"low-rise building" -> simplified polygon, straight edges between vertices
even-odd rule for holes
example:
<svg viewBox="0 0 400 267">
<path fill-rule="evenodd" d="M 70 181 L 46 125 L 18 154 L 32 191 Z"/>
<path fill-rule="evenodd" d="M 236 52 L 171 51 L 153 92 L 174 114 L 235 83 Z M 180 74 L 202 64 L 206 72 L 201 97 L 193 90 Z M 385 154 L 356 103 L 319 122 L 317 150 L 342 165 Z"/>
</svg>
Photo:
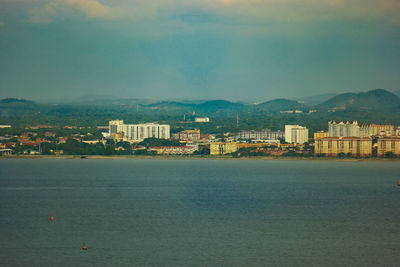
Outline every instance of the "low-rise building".
<svg viewBox="0 0 400 267">
<path fill-rule="evenodd" d="M 317 138 L 322 138 L 329 137 L 329 133 L 324 131 L 317 131 L 319 132 L 315 132 L 314 135 L 314 140 L 319 139 Z"/>
<path fill-rule="evenodd" d="M 0 151 L 0 156 L 6 155 L 10 155 L 12 152 L 12 150 L 8 148 L 1 148 Z"/>
<path fill-rule="evenodd" d="M 202 122 L 202 123 L 206 122 L 210 122 L 210 119 L 207 117 L 196 117 L 195 120 L 195 122 Z"/>
<path fill-rule="evenodd" d="M 45 137 L 56 137 L 56 133 L 54 132 L 46 131 L 45 133 Z"/>
<path fill-rule="evenodd" d="M 265 142 L 261 143 L 237 143 L 237 149 L 244 148 L 254 148 L 271 147 L 279 147 L 280 145 L 280 143 L 272 142 Z"/>
<path fill-rule="evenodd" d="M 186 141 L 195 142 L 199 141 L 201 137 L 199 129 L 196 129 L 192 130 L 187 130 L 177 133 L 173 134 L 173 138 L 176 139 L 183 141 Z"/>
<path fill-rule="evenodd" d="M 382 137 L 377 140 L 377 156 L 380 157 L 387 155 L 387 153 L 391 153 L 393 155 L 400 155 L 400 137 Z"/>
<path fill-rule="evenodd" d="M 235 142 L 213 142 L 215 143 L 210 143 L 210 155 L 222 155 L 229 154 L 233 153 L 237 151 L 237 143 Z"/>
<path fill-rule="evenodd" d="M 363 138 L 353 137 L 326 137 L 320 138 L 315 140 L 314 149 L 314 154 L 316 155 L 337 156 L 342 153 L 348 155 L 354 156 L 367 157 L 372 156 L 372 138 L 367 137 Z"/>
<path fill-rule="evenodd" d="M 168 146 L 154 147 L 150 147 L 149 150 L 157 152 L 157 154 L 179 155 L 188 154 L 192 154 L 199 149 L 197 144 L 188 144 L 184 146 Z"/>
</svg>

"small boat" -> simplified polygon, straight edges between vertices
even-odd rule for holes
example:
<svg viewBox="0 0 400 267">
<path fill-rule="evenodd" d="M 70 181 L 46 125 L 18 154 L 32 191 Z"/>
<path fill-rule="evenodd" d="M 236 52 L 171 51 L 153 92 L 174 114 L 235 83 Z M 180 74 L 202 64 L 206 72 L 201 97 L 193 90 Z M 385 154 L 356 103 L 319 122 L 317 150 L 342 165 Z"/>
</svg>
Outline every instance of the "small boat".
<svg viewBox="0 0 400 267">
<path fill-rule="evenodd" d="M 80 156 L 81 159 L 86 159 L 88 157 L 86 156 Z"/>
<path fill-rule="evenodd" d="M 400 181 L 398 181 L 397 186 L 399 186 L 400 188 Z"/>
<path fill-rule="evenodd" d="M 85 244 L 82 246 L 82 250 L 87 250 L 87 246 Z"/>
</svg>

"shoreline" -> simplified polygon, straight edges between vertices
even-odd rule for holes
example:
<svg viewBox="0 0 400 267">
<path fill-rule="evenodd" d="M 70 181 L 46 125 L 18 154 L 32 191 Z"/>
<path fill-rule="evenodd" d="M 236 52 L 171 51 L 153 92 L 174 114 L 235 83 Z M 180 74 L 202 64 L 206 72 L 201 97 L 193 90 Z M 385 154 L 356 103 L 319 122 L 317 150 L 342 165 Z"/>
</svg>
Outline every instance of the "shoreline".
<svg viewBox="0 0 400 267">
<path fill-rule="evenodd" d="M 145 159 L 152 160 L 156 159 L 165 160 L 280 160 L 303 161 L 329 161 L 352 162 L 369 161 L 392 162 L 399 162 L 400 158 L 344 158 L 322 157 L 298 157 L 300 158 L 292 157 L 240 157 L 218 156 L 168 156 L 164 155 L 158 156 L 146 156 L 142 155 L 138 156 L 130 155 L 109 155 L 111 156 L 103 155 L 5 155 L 0 157 L 0 159 Z"/>
</svg>

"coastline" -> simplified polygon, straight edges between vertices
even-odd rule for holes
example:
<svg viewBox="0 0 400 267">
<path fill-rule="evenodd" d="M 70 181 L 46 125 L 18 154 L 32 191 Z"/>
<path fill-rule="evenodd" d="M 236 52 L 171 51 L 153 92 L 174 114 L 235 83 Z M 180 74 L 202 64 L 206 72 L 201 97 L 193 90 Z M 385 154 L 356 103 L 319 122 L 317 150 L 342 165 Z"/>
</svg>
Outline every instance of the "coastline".
<svg viewBox="0 0 400 267">
<path fill-rule="evenodd" d="M 0 159 L 84 159 L 112 159 L 138 159 L 157 160 L 155 159 L 164 160 L 278 160 L 301 161 L 329 161 L 352 162 L 368 161 L 391 162 L 400 162 L 400 158 L 344 158 L 322 157 L 278 157 L 241 157 L 219 156 L 177 156 L 169 155 L 151 156 L 137 155 L 139 156 L 131 155 L 109 155 L 111 156 L 103 155 L 5 155 L 0 157 Z"/>
</svg>

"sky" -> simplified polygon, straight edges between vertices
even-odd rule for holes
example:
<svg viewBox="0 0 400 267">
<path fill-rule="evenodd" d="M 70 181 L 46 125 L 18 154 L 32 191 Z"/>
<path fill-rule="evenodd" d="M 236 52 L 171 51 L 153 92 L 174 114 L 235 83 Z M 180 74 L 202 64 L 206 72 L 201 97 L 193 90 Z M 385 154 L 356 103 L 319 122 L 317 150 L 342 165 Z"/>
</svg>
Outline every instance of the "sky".
<svg viewBox="0 0 400 267">
<path fill-rule="evenodd" d="M 223 99 L 239 101 L 259 101 L 277 98 L 293 98 L 322 94 L 365 91 L 378 88 L 400 90 L 400 0 L 168 0 L 0 0 L 0 98 L 13 97 L 37 100 L 46 99 L 74 98 L 86 95 L 110 95 L 127 98 L 175 99 Z"/>
</svg>

